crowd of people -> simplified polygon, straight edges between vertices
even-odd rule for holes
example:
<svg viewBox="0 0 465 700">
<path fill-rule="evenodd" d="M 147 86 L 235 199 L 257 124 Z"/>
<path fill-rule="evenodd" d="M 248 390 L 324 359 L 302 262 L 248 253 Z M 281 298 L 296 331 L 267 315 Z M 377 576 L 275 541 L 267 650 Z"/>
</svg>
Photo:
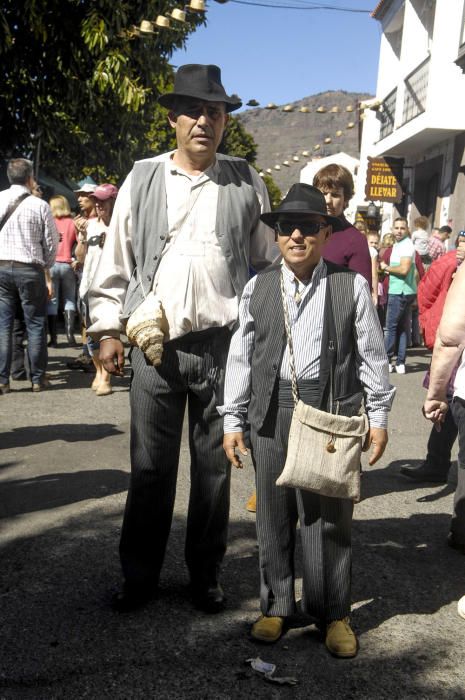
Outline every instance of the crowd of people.
<svg viewBox="0 0 465 700">
<path fill-rule="evenodd" d="M 9 161 L 6 173 L 11 186 L 0 194 L 0 265 L 3 269 L 0 300 L 2 344 L 0 354 L 0 396 L 11 392 L 9 377 L 18 380 L 31 380 L 32 392 L 41 392 L 50 385 L 47 373 L 48 347 L 58 348 L 57 317 L 62 310 L 67 344 L 75 346 L 76 318 L 80 320 L 84 343 L 83 357 L 70 363 L 73 368 L 87 368 L 92 361 L 96 375 L 91 387 L 99 397 L 112 393 L 110 375 L 105 371 L 98 357 L 98 344 L 85 337 L 87 294 L 105 239 L 118 189 L 112 184 L 95 185 L 87 184 L 75 191 L 81 211 L 73 216 L 67 197 L 54 194 L 47 203 L 42 199 L 43 194 L 34 177 L 33 164 L 27 159 L 17 158 Z"/>
<path fill-rule="evenodd" d="M 253 639 L 272 644 L 286 632 L 286 620 L 296 612 L 294 548 L 298 520 L 302 541 L 303 577 L 302 609 L 322 628 L 327 651 L 339 658 L 355 657 L 359 644 L 350 624 L 353 500 L 275 484 L 286 463 L 290 427 L 297 399 L 322 412 L 352 418 L 366 412 L 368 428 L 363 444 L 372 465 L 382 457 L 388 438 L 388 416 L 395 393 L 388 374 L 405 374 L 407 345 L 418 345 L 436 338 L 424 414 L 447 431 L 447 446 L 432 433 L 424 465 L 406 472 L 408 479 L 445 480 L 453 444 L 459 432 L 459 482 L 448 544 L 465 552 L 465 395 L 461 352 L 465 346 L 465 325 L 453 315 L 465 282 L 465 270 L 454 276 L 465 253 L 465 237 L 457 239 L 457 250 L 446 253 L 447 226 L 427 234 L 428 220 L 418 217 L 411 236 L 406 218 L 397 216 L 389 236 L 353 227 L 343 215 L 355 190 L 350 171 L 336 164 L 323 167 L 311 185 L 296 183 L 272 213 L 264 182 L 245 160 L 217 153 L 230 113 L 242 105 L 237 95 L 227 95 L 218 66 L 193 64 L 179 67 L 172 91 L 158 97 L 176 134 L 176 150 L 137 162 L 119 190 L 112 184 L 84 185 L 77 193 L 81 213 L 73 218 L 65 197 L 53 197 L 49 205 L 32 194 L 34 182 L 31 162 L 21 159 L 10 160 L 8 171 L 11 187 L 0 195 L 0 394 L 9 393 L 14 318 L 23 310 L 33 390 L 46 386 L 46 317 L 52 346 L 57 344 L 56 317 L 63 308 L 67 341 L 73 344 L 77 312 L 85 330 L 83 352 L 71 367 L 96 368 L 92 388 L 99 397 L 111 393 L 111 377 L 123 375 L 125 362 L 123 339 L 128 319 L 138 318 L 140 341 L 131 347 L 131 475 L 120 541 L 120 555 L 124 584 L 111 603 L 120 614 L 143 607 L 156 597 L 173 514 L 184 411 L 188 409 L 191 486 L 187 518 L 185 554 L 193 604 L 207 613 L 221 612 L 227 603 L 220 575 L 227 544 L 231 466 L 241 467 L 241 458 L 251 446 L 256 478 L 255 511 L 260 564 L 260 615 L 250 631 Z M 147 351 L 163 337 L 162 354 Z M 449 285 L 452 289 L 437 333 Z M 448 381 L 455 365 L 456 383 Z"/>
</svg>

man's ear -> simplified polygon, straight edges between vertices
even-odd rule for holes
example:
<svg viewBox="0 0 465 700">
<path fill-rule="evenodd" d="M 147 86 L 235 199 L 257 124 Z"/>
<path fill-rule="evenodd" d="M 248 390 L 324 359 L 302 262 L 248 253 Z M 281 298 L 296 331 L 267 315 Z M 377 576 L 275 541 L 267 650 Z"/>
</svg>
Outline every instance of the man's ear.
<svg viewBox="0 0 465 700">
<path fill-rule="evenodd" d="M 168 120 L 172 128 L 175 128 L 177 121 L 177 116 L 174 111 L 170 110 L 168 114 Z"/>
</svg>

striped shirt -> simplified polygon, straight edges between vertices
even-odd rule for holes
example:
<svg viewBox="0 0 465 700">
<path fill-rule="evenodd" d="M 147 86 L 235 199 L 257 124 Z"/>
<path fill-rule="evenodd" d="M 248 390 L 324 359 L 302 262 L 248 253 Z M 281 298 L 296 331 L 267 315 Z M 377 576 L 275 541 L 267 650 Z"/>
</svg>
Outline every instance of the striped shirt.
<svg viewBox="0 0 465 700">
<path fill-rule="evenodd" d="M 35 196 L 31 195 L 21 202 L 0 231 L 0 260 L 8 260 L 30 264 L 36 264 L 48 268 L 53 265 L 59 241 L 59 235 L 48 203 Z M 13 185 L 8 189 L 0 192 L 0 220 L 2 220 L 10 205 L 18 199 L 22 194 L 31 192 L 24 185 Z"/>
<path fill-rule="evenodd" d="M 354 280 L 356 357 L 357 375 L 364 389 L 366 410 L 371 427 L 387 428 L 387 416 L 396 390 L 389 383 L 388 361 L 385 350 L 383 335 L 367 282 L 361 275 L 357 274 Z M 322 258 L 315 269 L 309 283 L 305 285 L 297 279 L 289 268 L 283 263 L 285 288 L 294 349 L 297 380 L 314 380 L 319 378 L 321 345 L 322 341 L 327 278 L 327 268 Z M 251 361 L 254 345 L 254 321 L 249 310 L 250 299 L 255 285 L 256 276 L 249 281 L 244 290 L 239 309 L 239 325 L 231 340 L 225 379 L 224 404 L 218 407 L 219 414 L 224 416 L 224 432 L 242 431 L 250 398 L 251 374 Z M 280 378 L 290 380 L 289 353 L 286 345 L 280 367 Z"/>
</svg>

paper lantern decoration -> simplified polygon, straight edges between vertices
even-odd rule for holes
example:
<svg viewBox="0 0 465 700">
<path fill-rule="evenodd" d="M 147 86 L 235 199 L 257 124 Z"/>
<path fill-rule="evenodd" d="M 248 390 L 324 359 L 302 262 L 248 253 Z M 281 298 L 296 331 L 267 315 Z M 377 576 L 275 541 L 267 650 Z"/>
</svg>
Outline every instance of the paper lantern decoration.
<svg viewBox="0 0 465 700">
<path fill-rule="evenodd" d="M 171 13 L 170 16 L 177 21 L 181 22 L 185 22 L 186 20 L 186 13 L 185 11 L 178 8 L 174 8 Z"/>
<path fill-rule="evenodd" d="M 158 15 L 154 25 L 156 25 L 163 28 L 169 28 L 170 26 L 170 19 L 162 15 Z"/>
</svg>

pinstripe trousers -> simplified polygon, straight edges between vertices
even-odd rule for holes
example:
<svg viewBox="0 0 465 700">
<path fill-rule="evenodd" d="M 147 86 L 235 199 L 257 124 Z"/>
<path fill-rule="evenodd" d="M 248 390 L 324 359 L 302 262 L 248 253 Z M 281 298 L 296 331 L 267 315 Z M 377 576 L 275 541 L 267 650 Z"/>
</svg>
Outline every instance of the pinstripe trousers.
<svg viewBox="0 0 465 700">
<path fill-rule="evenodd" d="M 131 476 L 120 541 L 120 556 L 126 584 L 141 588 L 155 587 L 158 582 L 172 521 L 183 421 L 187 401 L 189 417 L 190 474 L 191 480 L 185 547 L 185 556 L 193 585 L 203 587 L 217 584 L 220 565 L 226 550 L 230 491 L 230 466 L 222 449 L 223 421 L 215 409 L 223 401 L 224 372 L 230 340 L 230 331 L 223 328 L 189 334 L 165 345 L 162 364 L 157 368 L 149 364 L 139 349 L 133 348 L 131 360 L 133 373 L 130 392 L 131 412 Z"/>
<path fill-rule="evenodd" d="M 295 613 L 295 600 L 294 585 L 295 575 L 294 558 L 296 526 L 299 519 L 303 557 L 303 580 L 302 611 L 324 622 L 345 618 L 350 612 L 351 586 L 351 528 L 353 505 L 351 500 L 325 497 L 310 492 L 275 486 L 275 482 L 284 467 L 293 408 L 278 407 L 274 434 L 265 436 L 252 431 L 251 436 L 253 458 L 256 471 L 257 501 L 256 519 L 260 566 L 260 596 L 261 610 L 264 615 L 285 617 Z"/>
</svg>

